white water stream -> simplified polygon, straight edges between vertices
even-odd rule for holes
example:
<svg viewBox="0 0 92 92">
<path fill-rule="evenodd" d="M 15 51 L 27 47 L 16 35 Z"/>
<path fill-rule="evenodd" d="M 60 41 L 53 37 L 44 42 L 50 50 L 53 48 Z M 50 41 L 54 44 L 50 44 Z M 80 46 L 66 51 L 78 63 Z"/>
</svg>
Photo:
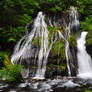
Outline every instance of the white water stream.
<svg viewBox="0 0 92 92">
<path fill-rule="evenodd" d="M 86 79 L 91 78 L 92 80 L 92 61 L 86 50 L 86 45 L 85 47 L 86 42 L 86 38 L 87 32 L 83 32 L 82 31 L 81 36 L 77 41 L 77 47 L 78 51 L 77 55 L 78 61 L 78 75 L 76 76 Z"/>
<path fill-rule="evenodd" d="M 56 42 L 57 38 L 57 33 L 54 39 L 54 36 L 52 35 L 51 43 L 49 45 L 48 43 L 49 37 L 48 39 L 49 32 L 47 28 L 47 24 L 45 22 L 45 15 L 41 12 L 39 12 L 36 19 L 35 19 L 33 27 L 33 31 L 32 29 L 31 32 L 23 37 L 17 44 L 15 47 L 14 52 L 11 58 L 11 62 L 14 64 L 24 64 L 28 65 L 26 67 L 28 68 L 24 68 L 22 72 L 22 76 L 25 78 L 27 78 L 29 76 L 30 70 L 30 63 L 32 62 L 31 59 L 32 58 L 36 58 L 34 59 L 34 63 L 35 65 L 37 61 L 37 66 L 36 73 L 33 74 L 35 74 L 34 79 L 36 78 L 37 79 L 43 79 L 45 78 L 45 74 L 47 63 L 48 58 L 50 51 L 51 50 L 54 43 Z M 40 45 L 36 47 L 36 51 L 34 48 L 33 50 L 33 44 L 35 41 L 39 41 L 37 43 Z"/>
</svg>

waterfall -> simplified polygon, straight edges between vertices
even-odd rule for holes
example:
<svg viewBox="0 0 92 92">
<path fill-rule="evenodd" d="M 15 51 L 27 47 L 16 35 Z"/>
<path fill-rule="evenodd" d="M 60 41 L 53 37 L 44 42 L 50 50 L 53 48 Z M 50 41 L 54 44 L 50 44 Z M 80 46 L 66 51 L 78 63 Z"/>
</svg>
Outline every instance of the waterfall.
<svg viewBox="0 0 92 92">
<path fill-rule="evenodd" d="M 85 47 L 86 42 L 86 38 L 87 32 L 83 32 L 82 31 L 81 36 L 78 40 L 77 38 L 77 47 L 78 51 L 77 55 L 78 61 L 78 75 L 77 76 L 85 79 L 90 78 L 92 79 L 92 61 L 86 50 L 86 45 Z"/>
<path fill-rule="evenodd" d="M 48 45 L 48 35 L 49 33 L 47 29 L 47 24 L 45 22 L 45 17 L 42 12 L 39 12 L 36 19 L 35 20 L 33 26 L 33 28 L 30 33 L 26 35 L 19 41 L 15 47 L 14 52 L 11 58 L 11 62 L 14 64 L 20 64 L 24 63 L 24 64 L 26 63 L 27 64 L 26 68 L 23 69 L 22 74 L 25 78 L 29 76 L 30 63 L 32 62 L 31 58 L 36 58 L 34 59 L 34 63 L 35 65 L 37 60 L 37 68 L 36 73 L 34 78 L 44 79 L 45 78 L 45 74 L 47 61 L 49 55 L 50 49 L 51 51 L 52 46 L 56 40 L 57 38 L 57 37 L 54 39 L 52 39 L 51 43 L 52 44 Z M 39 42 L 35 45 L 37 45 L 35 49 L 33 49 L 33 44 L 37 39 L 38 41 Z M 38 52 L 38 57 L 37 55 Z M 38 60 L 35 59 L 37 58 Z M 53 38 L 53 36 L 51 37 Z"/>
<path fill-rule="evenodd" d="M 74 33 L 78 32 L 80 24 L 78 18 L 78 14 L 77 9 L 73 8 L 75 7 L 70 7 L 69 20 L 69 22 L 68 27 L 66 24 L 66 31 L 65 29 L 66 35 L 65 39 L 64 37 L 65 41 L 65 51 L 67 64 L 68 72 L 68 76 L 71 77 L 71 71 L 70 67 L 69 62 L 73 61 L 73 58 L 70 51 L 68 39 L 70 38 L 70 34 L 72 30 L 72 33 Z"/>
<path fill-rule="evenodd" d="M 35 34 L 38 35 L 39 34 L 40 36 L 40 30 L 41 22 L 43 15 L 42 17 L 42 12 L 39 12 L 37 17 L 34 22 L 34 25 L 32 26 L 34 26 L 32 31 L 27 35 L 22 38 L 17 44 L 15 47 L 14 52 L 11 58 L 11 62 L 14 64 L 19 63 L 19 59 L 20 61 L 21 63 L 22 61 L 22 59 L 31 58 L 32 54 L 31 52 L 32 44 L 31 44 L 33 39 L 34 39 Z"/>
<path fill-rule="evenodd" d="M 29 76 L 29 72 L 30 64 L 31 60 L 30 59 L 35 56 L 35 52 L 32 48 L 32 44 L 34 39 L 38 39 L 36 38 L 40 36 L 40 28 L 42 28 L 43 24 L 42 26 L 42 22 L 44 17 L 42 14 L 42 12 L 39 12 L 36 19 L 35 20 L 33 26 L 33 28 L 30 33 L 26 35 L 19 41 L 15 47 L 14 52 L 11 58 L 11 62 L 14 64 L 25 64 L 23 65 L 27 68 L 24 68 L 22 72 L 22 76 L 25 78 Z"/>
<path fill-rule="evenodd" d="M 69 20 L 69 22 L 64 24 L 65 28 L 65 33 L 64 36 L 60 30 L 59 31 L 59 27 L 60 27 L 62 23 L 58 21 L 53 21 L 53 24 L 52 22 L 49 18 L 48 23 L 49 21 L 48 25 L 46 24 L 45 19 L 45 15 L 41 12 L 39 12 L 36 18 L 33 23 L 33 27 L 32 30 L 23 37 L 20 40 L 15 47 L 13 55 L 11 56 L 11 60 L 12 64 L 20 64 L 24 65 L 24 69 L 22 71 L 22 76 L 25 78 L 29 77 L 30 75 L 35 79 L 44 79 L 45 77 L 45 72 L 47 67 L 47 63 L 49 55 L 50 52 L 54 44 L 57 41 L 58 37 L 57 32 L 58 30 L 59 38 L 60 38 L 64 40 L 65 42 L 65 52 L 67 64 L 68 74 L 69 78 L 71 75 L 71 73 L 70 62 L 73 61 L 72 58 L 71 51 L 70 53 L 69 43 L 68 41 L 70 37 L 70 33 L 78 31 L 80 23 L 79 22 L 78 18 L 78 14 L 77 10 L 73 7 L 70 7 Z M 47 28 L 49 28 L 46 26 L 50 25 L 52 28 L 55 27 L 56 29 L 56 31 L 53 29 L 53 32 L 51 33 L 50 34 Z M 32 70 L 32 66 L 36 67 L 35 68 L 33 72 L 34 73 L 30 73 Z M 58 65 L 60 61 L 59 58 L 59 51 L 58 53 Z M 52 38 L 50 39 L 49 40 L 49 35 Z M 59 48 L 60 50 L 60 45 Z M 30 24 L 32 24 L 31 22 Z M 27 27 L 26 28 L 27 30 Z"/>
<path fill-rule="evenodd" d="M 43 15 L 41 21 L 43 22 L 41 24 L 40 26 L 41 26 L 41 29 L 40 30 L 42 31 L 39 33 L 40 39 L 41 39 L 41 47 L 40 47 L 39 56 L 38 56 L 38 61 L 37 62 L 38 63 L 38 68 L 36 72 L 36 75 L 35 76 L 36 76 L 36 78 L 44 79 L 44 74 L 45 74 L 46 66 L 44 65 L 44 63 L 46 63 L 46 60 L 44 58 L 46 58 L 47 50 L 48 50 L 48 30 L 47 30 L 47 26 L 44 20 L 44 16 Z M 43 66 L 42 66 L 42 63 L 43 63 Z M 42 66 L 42 69 L 41 66 Z M 43 67 L 44 67 L 44 68 Z"/>
</svg>

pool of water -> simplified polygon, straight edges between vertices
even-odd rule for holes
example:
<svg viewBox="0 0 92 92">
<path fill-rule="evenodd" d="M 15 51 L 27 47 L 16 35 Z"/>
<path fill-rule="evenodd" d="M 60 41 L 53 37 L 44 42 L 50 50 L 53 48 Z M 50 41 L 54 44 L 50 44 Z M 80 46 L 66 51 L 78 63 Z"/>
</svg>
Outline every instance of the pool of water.
<svg viewBox="0 0 92 92">
<path fill-rule="evenodd" d="M 92 81 L 91 79 L 85 80 L 77 78 L 72 78 L 64 77 L 62 78 L 56 78 L 52 80 L 51 79 L 47 79 L 42 81 L 32 81 L 31 79 L 31 82 L 30 80 L 26 81 L 26 83 L 10 83 L 0 82 L 0 92 L 92 92 Z M 28 81 L 29 81 L 30 81 L 29 83 Z"/>
</svg>

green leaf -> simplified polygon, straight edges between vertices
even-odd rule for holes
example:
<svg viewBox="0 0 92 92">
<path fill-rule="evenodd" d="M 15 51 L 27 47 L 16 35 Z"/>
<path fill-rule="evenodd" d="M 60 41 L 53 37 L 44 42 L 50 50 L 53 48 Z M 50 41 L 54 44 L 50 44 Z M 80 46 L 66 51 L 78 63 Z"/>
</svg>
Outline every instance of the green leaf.
<svg viewBox="0 0 92 92">
<path fill-rule="evenodd" d="M 16 39 L 12 38 L 10 38 L 9 37 L 8 42 L 12 42 L 10 41 L 15 42 L 16 42 Z"/>
</svg>

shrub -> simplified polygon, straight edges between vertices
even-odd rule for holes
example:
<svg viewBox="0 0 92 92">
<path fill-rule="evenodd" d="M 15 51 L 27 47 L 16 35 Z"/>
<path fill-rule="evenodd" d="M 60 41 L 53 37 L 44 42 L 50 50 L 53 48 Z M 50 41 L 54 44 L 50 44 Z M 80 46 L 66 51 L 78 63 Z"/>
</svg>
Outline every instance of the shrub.
<svg viewBox="0 0 92 92">
<path fill-rule="evenodd" d="M 22 80 L 21 72 L 22 68 L 22 66 L 21 65 L 12 65 L 8 66 L 8 68 L 2 68 L 0 71 L 0 80 L 5 80 L 9 82 L 17 82 Z"/>
</svg>

